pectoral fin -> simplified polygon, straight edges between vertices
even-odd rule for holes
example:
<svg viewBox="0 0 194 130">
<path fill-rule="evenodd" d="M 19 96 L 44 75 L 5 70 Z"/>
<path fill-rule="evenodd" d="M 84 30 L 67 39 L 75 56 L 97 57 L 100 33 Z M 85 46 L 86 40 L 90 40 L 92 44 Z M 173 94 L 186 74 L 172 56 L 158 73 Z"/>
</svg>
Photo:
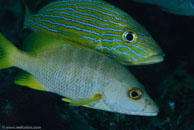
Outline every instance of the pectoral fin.
<svg viewBox="0 0 194 130">
<path fill-rule="evenodd" d="M 84 47 L 74 41 L 74 40 L 76 36 L 76 40 L 79 40 L 86 43 L 91 44 L 93 43 L 89 43 L 89 41 L 79 34 L 77 34 L 66 32 L 62 32 L 58 35 L 60 36 L 53 36 L 47 33 L 43 32 L 33 32 L 26 37 L 23 44 L 23 50 L 33 54 L 36 54 L 42 51 L 52 49 L 56 47 L 62 46 L 66 45 L 67 46 L 73 45 L 80 48 L 84 48 Z M 72 38 L 72 40 L 65 40 L 65 37 Z M 87 50 L 87 47 L 86 48 Z"/>
<path fill-rule="evenodd" d="M 94 94 L 92 98 L 82 98 L 71 100 L 72 99 L 62 98 L 63 101 L 70 102 L 70 104 L 68 105 L 73 106 L 83 106 L 93 102 L 101 99 L 102 97 L 102 95 L 100 94 Z"/>
<path fill-rule="evenodd" d="M 17 77 L 16 75 L 15 81 L 14 79 L 15 84 L 23 86 L 25 86 L 35 89 L 45 91 L 45 90 L 39 82 L 30 74 L 24 71 L 23 71 L 19 73 Z"/>
</svg>

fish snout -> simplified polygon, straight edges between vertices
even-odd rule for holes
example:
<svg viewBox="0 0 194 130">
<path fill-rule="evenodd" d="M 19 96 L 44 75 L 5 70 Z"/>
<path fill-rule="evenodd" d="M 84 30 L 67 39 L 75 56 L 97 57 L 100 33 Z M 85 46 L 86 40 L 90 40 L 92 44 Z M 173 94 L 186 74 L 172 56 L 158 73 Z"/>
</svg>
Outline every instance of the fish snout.
<svg viewBox="0 0 194 130">
<path fill-rule="evenodd" d="M 150 116 L 157 116 L 159 111 L 159 109 L 157 105 L 152 101 L 149 101 L 145 99 L 146 104 L 145 105 L 144 109 L 142 110 L 145 115 Z"/>
</svg>

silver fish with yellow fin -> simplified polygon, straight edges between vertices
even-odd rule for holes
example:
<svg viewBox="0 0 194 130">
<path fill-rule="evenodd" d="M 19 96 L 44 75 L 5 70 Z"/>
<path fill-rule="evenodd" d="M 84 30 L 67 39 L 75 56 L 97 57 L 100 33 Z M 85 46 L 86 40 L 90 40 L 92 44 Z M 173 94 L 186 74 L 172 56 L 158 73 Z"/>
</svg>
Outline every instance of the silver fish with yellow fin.
<svg viewBox="0 0 194 130">
<path fill-rule="evenodd" d="M 34 89 L 51 92 L 63 96 L 62 100 L 66 102 L 70 102 L 70 105 L 75 106 L 83 106 L 112 112 L 135 115 L 150 116 L 156 116 L 158 112 L 158 108 L 152 99 L 149 97 L 144 88 L 126 68 L 113 60 L 105 56 L 99 55 L 94 52 L 72 46 L 68 44 L 64 44 L 64 40 L 55 39 L 46 34 L 38 33 L 30 35 L 26 40 L 24 48 L 25 52 L 18 49 L 0 33 L 0 68 L 17 67 L 25 71 L 16 77 L 15 83 L 22 86 L 27 86 Z"/>
<path fill-rule="evenodd" d="M 53 36 L 66 40 L 66 43 L 86 49 L 91 50 L 100 54 L 103 54 L 112 58 L 120 63 L 124 65 L 139 65 L 152 64 L 157 63 L 163 61 L 164 54 L 159 46 L 151 36 L 147 30 L 142 26 L 133 18 L 123 11 L 108 3 L 101 0 L 64 0 L 60 1 L 56 1 L 49 4 L 44 7 L 36 14 L 31 14 L 27 10 L 25 20 L 25 26 L 33 30 L 33 31 L 44 32 L 51 34 Z"/>
<path fill-rule="evenodd" d="M 159 6 L 161 10 L 175 14 L 180 15 L 194 16 L 194 0 L 133 0 L 133 1 L 141 3 L 144 3 L 151 4 Z"/>
</svg>

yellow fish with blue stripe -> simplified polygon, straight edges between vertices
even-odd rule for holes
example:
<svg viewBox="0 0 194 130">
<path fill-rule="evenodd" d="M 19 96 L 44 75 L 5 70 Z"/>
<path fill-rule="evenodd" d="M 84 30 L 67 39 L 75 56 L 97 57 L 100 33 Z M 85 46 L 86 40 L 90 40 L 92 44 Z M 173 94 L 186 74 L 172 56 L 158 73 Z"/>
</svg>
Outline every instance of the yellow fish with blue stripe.
<svg viewBox="0 0 194 130">
<path fill-rule="evenodd" d="M 31 88 L 54 93 L 63 96 L 62 101 L 69 102 L 73 106 L 81 106 L 113 112 L 133 115 L 152 116 L 156 116 L 159 110 L 157 106 L 151 98 L 149 97 L 144 88 L 128 70 L 128 69 L 111 59 L 105 56 L 99 55 L 91 51 L 74 47 L 69 44 L 64 44 L 63 40 L 50 37 L 48 34 L 36 33 L 32 33 L 26 40 L 23 52 L 18 49 L 12 44 L 0 33 L 0 69 L 11 67 L 17 67 L 25 71 L 15 78 L 15 83 L 22 86 L 27 86 Z"/>
<path fill-rule="evenodd" d="M 163 61 L 164 54 L 159 46 L 151 36 L 147 30 L 142 26 L 134 19 L 125 12 L 106 2 L 99 0 L 63 0 L 61 1 L 57 1 L 50 3 L 41 9 L 39 11 L 37 14 L 31 14 L 27 11 L 25 19 L 25 26 L 35 31 L 41 32 L 45 32 L 62 39 L 65 39 L 67 43 L 96 52 L 100 54 L 103 54 L 114 59 L 115 60 L 124 65 L 139 65 L 152 64 L 157 63 Z"/>
</svg>

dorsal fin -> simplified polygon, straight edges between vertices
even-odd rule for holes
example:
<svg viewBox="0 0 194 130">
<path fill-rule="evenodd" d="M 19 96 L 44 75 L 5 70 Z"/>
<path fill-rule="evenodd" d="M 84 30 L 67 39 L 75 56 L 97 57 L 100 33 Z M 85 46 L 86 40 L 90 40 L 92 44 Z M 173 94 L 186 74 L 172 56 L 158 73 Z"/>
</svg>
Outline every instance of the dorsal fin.
<svg viewBox="0 0 194 130">
<path fill-rule="evenodd" d="M 36 53 L 44 50 L 48 50 L 48 49 L 56 47 L 60 45 L 64 45 L 65 43 L 65 41 L 61 39 L 56 38 L 46 33 L 42 32 L 32 32 L 32 33 L 28 35 L 26 39 L 24 40 L 23 49 L 25 51 L 32 53 Z"/>
<path fill-rule="evenodd" d="M 30 73 L 23 71 L 21 71 L 18 75 L 17 77 L 16 75 L 15 81 L 14 79 L 15 84 L 23 86 L 25 86 L 35 89 L 44 91 L 47 90 L 43 87 L 42 86 Z"/>
</svg>

